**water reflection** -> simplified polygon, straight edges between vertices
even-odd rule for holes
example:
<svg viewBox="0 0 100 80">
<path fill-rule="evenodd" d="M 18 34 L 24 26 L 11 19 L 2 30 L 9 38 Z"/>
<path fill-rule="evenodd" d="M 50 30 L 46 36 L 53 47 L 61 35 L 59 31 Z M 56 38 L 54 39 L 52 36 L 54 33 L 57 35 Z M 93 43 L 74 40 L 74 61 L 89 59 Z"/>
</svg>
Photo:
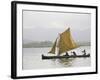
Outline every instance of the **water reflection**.
<svg viewBox="0 0 100 80">
<path fill-rule="evenodd" d="M 67 58 L 69 59 L 64 58 L 62 59 L 60 59 L 56 60 L 60 63 L 59 64 L 65 67 L 69 67 L 68 66 L 70 67 L 72 64 L 71 62 L 75 59 L 73 58 Z"/>
<path fill-rule="evenodd" d="M 23 61 L 22 59 L 23 63 L 23 69 L 40 69 L 55 68 L 61 68 L 66 67 L 64 68 L 71 67 L 81 67 L 82 65 L 82 67 L 86 66 L 90 66 L 91 64 L 91 58 L 90 57 L 88 58 L 71 58 L 65 59 L 67 58 L 59 59 L 52 59 L 42 60 L 41 56 L 42 54 L 47 55 L 47 51 L 48 52 L 50 48 L 23 48 Z M 79 55 L 81 53 L 79 51 L 82 51 L 80 49 L 85 48 L 89 54 L 90 52 L 90 47 L 81 47 L 81 48 L 77 50 Z"/>
</svg>

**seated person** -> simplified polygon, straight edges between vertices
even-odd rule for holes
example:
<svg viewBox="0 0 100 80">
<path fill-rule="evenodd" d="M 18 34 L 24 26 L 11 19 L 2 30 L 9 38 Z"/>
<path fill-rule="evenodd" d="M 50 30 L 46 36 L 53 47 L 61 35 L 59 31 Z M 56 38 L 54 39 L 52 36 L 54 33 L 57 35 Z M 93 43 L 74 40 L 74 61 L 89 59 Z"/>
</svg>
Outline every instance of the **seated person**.
<svg viewBox="0 0 100 80">
<path fill-rule="evenodd" d="M 70 53 L 74 53 L 72 54 L 76 56 L 76 52 L 74 51 Z"/>
<path fill-rule="evenodd" d="M 69 56 L 68 52 L 66 52 L 65 56 Z"/>
</svg>

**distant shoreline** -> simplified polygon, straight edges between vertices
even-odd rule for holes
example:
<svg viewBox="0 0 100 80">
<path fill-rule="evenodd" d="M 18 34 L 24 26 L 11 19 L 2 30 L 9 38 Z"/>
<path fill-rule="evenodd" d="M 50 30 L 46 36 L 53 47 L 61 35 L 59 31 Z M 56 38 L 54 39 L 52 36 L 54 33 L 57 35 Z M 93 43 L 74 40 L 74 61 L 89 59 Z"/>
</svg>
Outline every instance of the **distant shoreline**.
<svg viewBox="0 0 100 80">
<path fill-rule="evenodd" d="M 53 42 L 49 41 L 44 41 L 42 42 L 33 42 L 21 45 L 24 47 L 22 48 L 39 48 L 52 47 L 53 46 Z M 80 46 L 91 46 L 90 42 L 77 42 L 77 45 Z"/>
</svg>

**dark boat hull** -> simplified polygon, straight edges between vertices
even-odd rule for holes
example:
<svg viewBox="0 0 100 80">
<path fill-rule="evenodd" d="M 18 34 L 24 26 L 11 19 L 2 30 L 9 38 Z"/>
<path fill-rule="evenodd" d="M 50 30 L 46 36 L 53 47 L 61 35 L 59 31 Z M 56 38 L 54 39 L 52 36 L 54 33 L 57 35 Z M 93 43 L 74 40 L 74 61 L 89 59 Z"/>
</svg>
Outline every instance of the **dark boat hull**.
<svg viewBox="0 0 100 80">
<path fill-rule="evenodd" d="M 64 56 L 66 55 L 62 56 L 48 56 L 42 55 L 42 59 L 55 59 L 68 58 L 79 58 L 86 57 L 90 57 L 90 54 L 86 54 L 88 55 L 76 55 Z"/>
</svg>

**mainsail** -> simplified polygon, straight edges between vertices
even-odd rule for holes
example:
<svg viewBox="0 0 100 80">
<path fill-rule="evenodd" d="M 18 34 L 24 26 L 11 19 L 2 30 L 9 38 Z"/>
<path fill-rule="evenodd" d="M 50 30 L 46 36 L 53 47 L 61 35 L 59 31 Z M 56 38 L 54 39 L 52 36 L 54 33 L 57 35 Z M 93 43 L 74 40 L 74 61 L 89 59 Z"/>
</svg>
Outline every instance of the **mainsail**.
<svg viewBox="0 0 100 80">
<path fill-rule="evenodd" d="M 77 46 L 73 39 L 72 38 L 70 31 L 70 28 L 67 29 L 67 30 L 60 34 L 60 39 L 58 43 L 59 50 L 58 53 L 60 54 L 68 51 L 73 49 L 77 47 Z"/>
<path fill-rule="evenodd" d="M 54 53 L 55 55 L 56 45 L 58 48 L 58 54 L 60 54 L 68 51 L 73 49 L 77 47 L 77 46 L 72 37 L 70 32 L 70 28 L 67 29 L 67 30 L 60 34 L 60 38 L 57 45 L 57 38 L 50 52 L 48 53 Z"/>
</svg>

